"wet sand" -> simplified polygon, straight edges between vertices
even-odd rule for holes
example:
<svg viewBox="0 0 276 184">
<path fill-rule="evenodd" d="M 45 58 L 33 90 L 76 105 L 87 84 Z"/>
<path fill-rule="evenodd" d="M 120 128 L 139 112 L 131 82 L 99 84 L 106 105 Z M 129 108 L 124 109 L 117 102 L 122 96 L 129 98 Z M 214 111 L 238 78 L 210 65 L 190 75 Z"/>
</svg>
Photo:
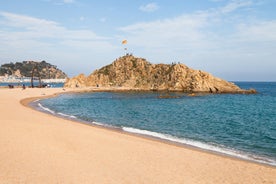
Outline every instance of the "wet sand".
<svg viewBox="0 0 276 184">
<path fill-rule="evenodd" d="M 276 183 L 276 168 L 232 158 L 226 156 L 209 153 L 204 151 L 176 145 L 156 140 L 91 126 L 63 119 L 46 114 L 24 106 L 20 102 L 25 104 L 35 97 L 44 97 L 58 93 L 65 92 L 61 88 L 29 89 L 23 90 L 19 88 L 11 89 L 2 88 L 0 91 L 0 183 L 121 183 Z"/>
</svg>

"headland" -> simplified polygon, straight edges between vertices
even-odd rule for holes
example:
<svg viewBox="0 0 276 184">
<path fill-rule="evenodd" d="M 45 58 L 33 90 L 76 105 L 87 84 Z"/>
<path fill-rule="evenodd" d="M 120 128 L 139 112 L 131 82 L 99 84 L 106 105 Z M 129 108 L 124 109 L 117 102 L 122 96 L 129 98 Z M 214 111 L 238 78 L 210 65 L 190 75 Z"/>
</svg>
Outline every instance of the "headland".
<svg viewBox="0 0 276 184">
<path fill-rule="evenodd" d="M 242 89 L 233 83 L 214 76 L 209 73 L 199 70 L 192 69 L 181 63 L 163 64 L 153 64 L 142 58 L 135 57 L 132 55 L 126 55 L 117 59 L 110 64 L 94 71 L 87 78 L 83 73 L 66 81 L 65 86 L 70 88 L 87 87 L 127 88 L 133 90 L 156 91 L 170 91 L 190 93 L 213 93 L 215 94 L 228 93 L 251 94 L 257 92 L 253 89 Z"/>
</svg>

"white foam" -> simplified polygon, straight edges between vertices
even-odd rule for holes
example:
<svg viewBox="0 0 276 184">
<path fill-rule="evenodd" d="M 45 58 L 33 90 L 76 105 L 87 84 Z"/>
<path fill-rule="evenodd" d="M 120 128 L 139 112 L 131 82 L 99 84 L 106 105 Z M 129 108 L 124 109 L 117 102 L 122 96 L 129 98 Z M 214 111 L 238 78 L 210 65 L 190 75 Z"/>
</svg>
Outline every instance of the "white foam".
<svg viewBox="0 0 276 184">
<path fill-rule="evenodd" d="M 92 124 L 104 127 L 108 128 L 117 129 L 121 129 L 116 126 L 111 125 L 109 124 L 98 122 L 93 121 L 92 123 L 91 121 Z"/>
<path fill-rule="evenodd" d="M 105 124 L 98 122 L 93 121 L 92 123 L 96 125 L 103 126 L 105 126 Z"/>
<path fill-rule="evenodd" d="M 45 107 L 39 103 L 38 102 L 38 106 L 42 109 L 53 114 L 55 114 L 55 112 L 51 110 L 50 109 Z"/>
<path fill-rule="evenodd" d="M 69 115 L 59 112 L 60 113 L 56 113 L 62 116 L 76 119 L 78 117 L 72 116 L 74 115 Z"/>
<path fill-rule="evenodd" d="M 159 133 L 146 130 L 144 130 L 128 127 L 123 127 L 122 129 L 127 132 L 138 134 L 145 135 L 162 139 L 174 142 L 188 145 L 206 150 L 213 151 L 219 153 L 244 159 L 257 162 L 271 165 L 276 166 L 276 161 L 266 158 L 248 154 L 238 151 L 227 148 L 220 146 L 213 145 L 201 142 L 183 138 L 179 138 L 166 134 Z"/>
</svg>

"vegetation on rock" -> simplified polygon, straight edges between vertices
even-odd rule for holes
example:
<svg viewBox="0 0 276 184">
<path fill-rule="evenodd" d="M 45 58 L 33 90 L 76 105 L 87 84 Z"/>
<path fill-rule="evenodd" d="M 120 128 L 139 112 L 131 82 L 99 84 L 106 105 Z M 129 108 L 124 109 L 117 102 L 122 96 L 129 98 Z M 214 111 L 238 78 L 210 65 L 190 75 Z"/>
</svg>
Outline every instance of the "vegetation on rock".
<svg viewBox="0 0 276 184">
<path fill-rule="evenodd" d="M 83 75 L 70 79 L 65 83 L 65 87 L 85 87 L 89 86 L 112 87 L 122 87 L 137 90 L 165 90 L 172 91 L 195 92 L 220 93 L 254 93 L 254 90 L 243 90 L 233 83 L 217 78 L 206 72 L 192 69 L 183 64 L 178 64 L 174 63 L 170 64 L 152 64 L 144 59 L 135 57 L 131 55 L 126 55 L 115 60 L 113 63 L 95 71 L 87 77 Z"/>
<path fill-rule="evenodd" d="M 37 72 L 39 72 L 41 78 L 46 79 L 62 79 L 67 78 L 67 76 L 64 72 L 57 68 L 57 66 L 53 65 L 50 64 L 45 61 L 38 62 L 32 61 L 25 61 L 21 62 L 11 63 L 1 65 L 0 70 L 0 76 L 8 75 L 12 75 L 18 77 L 31 77 L 33 69 L 35 68 Z"/>
</svg>

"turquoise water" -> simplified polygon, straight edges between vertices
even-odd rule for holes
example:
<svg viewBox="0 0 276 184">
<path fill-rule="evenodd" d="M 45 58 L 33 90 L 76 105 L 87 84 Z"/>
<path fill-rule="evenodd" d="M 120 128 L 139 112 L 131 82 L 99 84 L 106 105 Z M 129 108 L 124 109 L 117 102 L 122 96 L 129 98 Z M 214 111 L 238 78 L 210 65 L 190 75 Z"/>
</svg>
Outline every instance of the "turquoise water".
<svg viewBox="0 0 276 184">
<path fill-rule="evenodd" d="M 199 95 L 194 97 L 190 97 L 183 93 L 136 92 L 127 92 L 123 93 L 107 92 L 88 93 L 78 94 L 64 94 L 54 98 L 38 101 L 38 106 L 43 109 L 52 113 L 70 118 L 76 118 L 89 123 L 119 128 L 125 131 L 152 136 L 198 147 L 238 157 L 272 165 L 276 165 L 276 83 L 245 82 L 235 83 L 244 88 L 254 88 L 260 92 L 255 95 L 226 94 L 216 95 Z M 160 98 L 160 96 L 169 96 L 167 95 L 178 97 L 176 98 Z"/>
</svg>

